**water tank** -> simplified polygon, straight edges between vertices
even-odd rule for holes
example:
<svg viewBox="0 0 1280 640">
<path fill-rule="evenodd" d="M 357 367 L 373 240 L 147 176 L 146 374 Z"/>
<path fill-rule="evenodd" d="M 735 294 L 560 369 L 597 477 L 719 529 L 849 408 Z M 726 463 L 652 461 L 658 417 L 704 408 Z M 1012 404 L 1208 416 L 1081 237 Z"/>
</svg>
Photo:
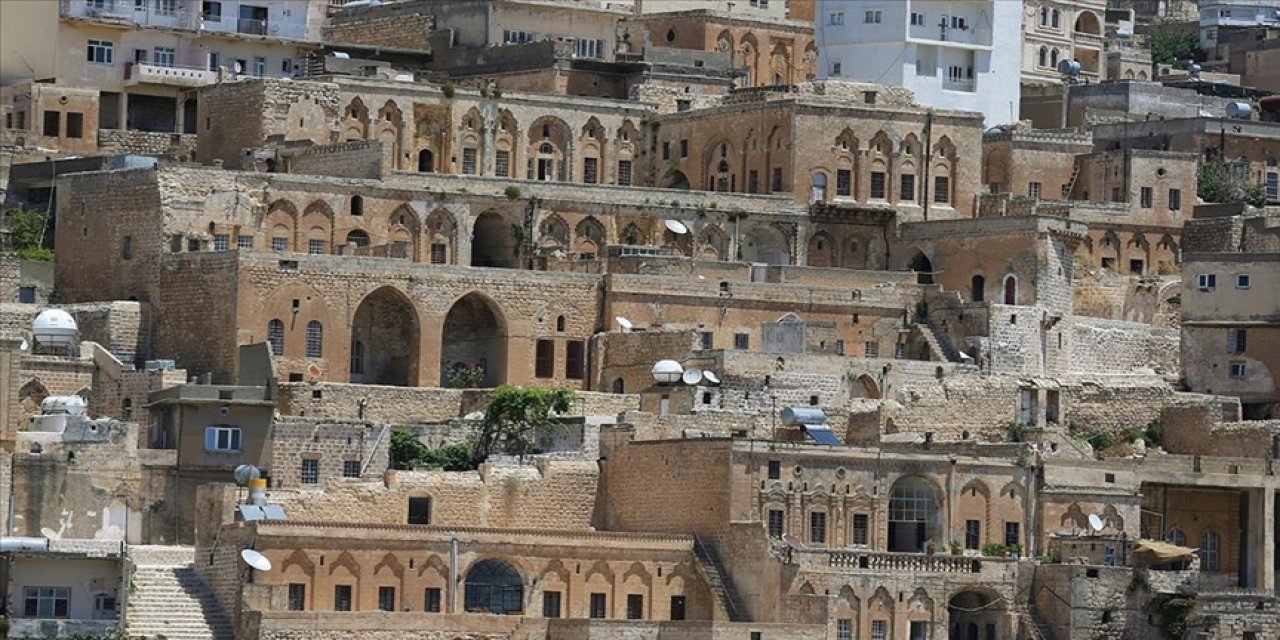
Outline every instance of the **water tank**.
<svg viewBox="0 0 1280 640">
<path fill-rule="evenodd" d="M 70 395 L 66 396 L 50 396 L 44 399 L 41 405 L 41 410 L 42 414 L 51 415 L 84 415 L 86 408 L 86 403 L 84 399 L 77 395 Z"/>
<path fill-rule="evenodd" d="M 1252 105 L 1246 102 L 1235 101 L 1227 104 L 1226 111 L 1228 117 L 1235 119 L 1250 119 L 1253 110 Z"/>
<path fill-rule="evenodd" d="M 1058 65 L 1058 70 L 1061 75 L 1072 77 L 1078 76 L 1082 68 L 1080 63 L 1075 60 L 1068 59 L 1066 60 L 1062 60 Z"/>
<path fill-rule="evenodd" d="M 75 321 L 69 313 L 59 309 L 48 309 L 37 315 L 32 325 L 32 331 L 37 342 L 42 346 L 59 347 L 73 349 L 77 342 L 78 327 Z"/>
<path fill-rule="evenodd" d="M 684 371 L 682 366 L 676 361 L 672 360 L 661 360 L 652 365 L 651 372 L 655 382 L 671 384 L 680 382 Z"/>
<path fill-rule="evenodd" d="M 816 408 L 802 407 L 789 407 L 783 409 L 780 413 L 780 418 L 784 425 L 788 426 L 809 425 L 820 425 L 826 423 L 826 414 L 821 410 Z"/>
</svg>

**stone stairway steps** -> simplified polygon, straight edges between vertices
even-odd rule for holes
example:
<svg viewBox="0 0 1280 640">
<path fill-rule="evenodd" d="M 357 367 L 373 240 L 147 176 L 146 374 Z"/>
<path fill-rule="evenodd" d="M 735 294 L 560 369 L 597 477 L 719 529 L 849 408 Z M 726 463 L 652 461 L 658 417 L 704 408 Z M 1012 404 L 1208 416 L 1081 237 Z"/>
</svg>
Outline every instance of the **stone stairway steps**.
<svg viewBox="0 0 1280 640">
<path fill-rule="evenodd" d="M 153 550 L 140 559 L 149 563 L 137 566 L 132 577 L 132 589 L 129 597 L 126 628 L 130 636 L 141 635 L 150 637 L 162 635 L 170 640 L 230 640 L 233 636 L 232 625 L 212 592 L 204 583 L 192 564 L 190 549 L 175 548 L 171 550 Z"/>
<path fill-rule="evenodd" d="M 715 595 L 731 621 L 740 622 L 749 620 L 745 606 L 732 584 L 715 548 L 709 544 L 695 538 L 694 552 L 703 576 L 706 580 L 711 591 Z"/>
</svg>

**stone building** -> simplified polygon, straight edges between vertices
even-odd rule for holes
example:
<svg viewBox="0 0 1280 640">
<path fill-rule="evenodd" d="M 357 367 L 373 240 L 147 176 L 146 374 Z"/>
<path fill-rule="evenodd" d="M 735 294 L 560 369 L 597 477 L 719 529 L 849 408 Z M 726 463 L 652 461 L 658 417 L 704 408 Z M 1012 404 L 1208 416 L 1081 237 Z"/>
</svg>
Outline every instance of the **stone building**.
<svg viewBox="0 0 1280 640">
<path fill-rule="evenodd" d="M 1104 44 L 1104 20 L 1108 4 L 1103 0 L 1069 0 L 1027 3 L 1023 8 L 1022 77 L 1023 83 L 1060 83 L 1062 76 L 1057 67 L 1062 60 L 1073 60 L 1081 65 L 1079 77 L 1086 82 L 1098 82 L 1109 79 L 1103 56 Z"/>
<path fill-rule="evenodd" d="M 1205 207 L 1188 224 L 1184 249 L 1182 341 L 1185 380 L 1192 391 L 1238 397 L 1249 420 L 1279 417 L 1280 388 L 1275 380 L 1280 370 L 1276 313 L 1280 313 L 1274 288 L 1280 239 L 1274 214 L 1243 213 L 1230 207 Z"/>
</svg>

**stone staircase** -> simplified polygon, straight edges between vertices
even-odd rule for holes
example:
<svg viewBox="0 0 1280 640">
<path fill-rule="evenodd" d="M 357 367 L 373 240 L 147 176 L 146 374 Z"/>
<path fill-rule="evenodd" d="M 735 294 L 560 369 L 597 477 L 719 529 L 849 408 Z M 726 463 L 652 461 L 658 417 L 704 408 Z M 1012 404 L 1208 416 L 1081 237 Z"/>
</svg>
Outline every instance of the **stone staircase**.
<svg viewBox="0 0 1280 640">
<path fill-rule="evenodd" d="M 213 593 L 204 583 L 194 568 L 193 549 L 178 547 L 130 547 L 129 556 L 135 567 L 131 580 L 126 617 L 126 629 L 129 636 L 164 637 L 168 640 L 231 640 L 233 636 L 232 626 Z"/>
<path fill-rule="evenodd" d="M 733 585 L 713 545 L 695 537 L 694 549 L 700 570 L 710 589 L 731 621 L 738 622 L 750 621 L 745 606 Z"/>
<path fill-rule="evenodd" d="M 930 352 L 942 361 L 949 362 L 961 362 L 959 352 L 955 349 L 947 335 L 930 324 L 924 323 L 918 323 L 916 327 L 929 346 Z"/>
<path fill-rule="evenodd" d="M 1032 603 L 1018 608 L 1019 618 L 1022 627 L 1024 631 L 1024 637 L 1030 640 L 1056 640 L 1051 627 L 1038 613 Z"/>
</svg>

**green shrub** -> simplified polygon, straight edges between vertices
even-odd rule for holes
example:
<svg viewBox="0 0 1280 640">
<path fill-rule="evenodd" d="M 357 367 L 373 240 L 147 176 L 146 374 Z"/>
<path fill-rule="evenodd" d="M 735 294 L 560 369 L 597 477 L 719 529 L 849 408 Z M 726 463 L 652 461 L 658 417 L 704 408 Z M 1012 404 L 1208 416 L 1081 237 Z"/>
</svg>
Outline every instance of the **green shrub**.
<svg viewBox="0 0 1280 640">
<path fill-rule="evenodd" d="M 444 97 L 449 98 L 453 98 L 456 92 L 456 88 L 452 82 L 447 82 L 442 85 L 441 89 Z"/>
<path fill-rule="evenodd" d="M 504 190 L 504 194 L 508 199 L 513 200 L 517 199 L 521 196 L 521 192 L 520 188 L 514 185 L 510 185 Z"/>
</svg>

